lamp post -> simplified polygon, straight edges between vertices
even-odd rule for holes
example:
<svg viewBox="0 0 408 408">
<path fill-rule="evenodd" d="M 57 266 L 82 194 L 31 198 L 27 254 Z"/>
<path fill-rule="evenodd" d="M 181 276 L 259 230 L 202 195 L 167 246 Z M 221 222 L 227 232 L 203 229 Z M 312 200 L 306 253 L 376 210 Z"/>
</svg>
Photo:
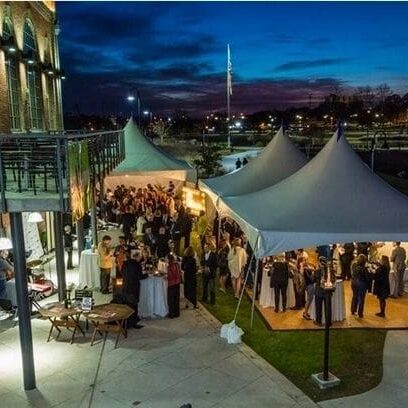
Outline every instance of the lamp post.
<svg viewBox="0 0 408 408">
<path fill-rule="evenodd" d="M 143 110 L 143 115 L 145 116 L 149 116 L 149 124 L 153 123 L 152 122 L 152 111 L 150 110 L 145 110 L 144 112 Z"/>
<path fill-rule="evenodd" d="M 129 103 L 133 106 L 133 104 L 137 99 L 137 115 L 138 121 L 137 119 L 138 125 L 140 128 L 141 114 L 140 116 L 141 105 L 140 93 L 136 88 L 136 95 L 135 97 L 135 92 L 132 91 L 126 98 Z M 133 116 L 133 109 L 131 109 L 131 116 Z"/>
<path fill-rule="evenodd" d="M 335 275 L 327 261 L 324 257 L 320 257 L 320 262 L 323 272 L 321 275 L 320 288 L 323 292 L 325 313 L 325 330 L 324 347 L 323 368 L 323 372 L 312 375 L 313 382 L 316 382 L 321 389 L 329 388 L 340 384 L 340 379 L 329 372 L 329 360 L 330 328 L 332 321 L 332 296 L 335 290 Z"/>
</svg>

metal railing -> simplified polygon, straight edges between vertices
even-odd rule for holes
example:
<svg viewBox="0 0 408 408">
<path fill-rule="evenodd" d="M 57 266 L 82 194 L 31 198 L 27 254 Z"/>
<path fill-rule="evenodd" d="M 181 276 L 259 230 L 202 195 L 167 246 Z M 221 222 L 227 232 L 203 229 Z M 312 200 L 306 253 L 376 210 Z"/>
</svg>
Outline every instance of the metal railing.
<svg viewBox="0 0 408 408">
<path fill-rule="evenodd" d="M 29 207 L 29 200 L 36 198 L 41 198 L 45 200 L 58 200 L 60 211 L 69 211 L 70 207 L 69 200 L 69 165 L 68 146 L 71 144 L 87 142 L 88 149 L 90 176 L 92 183 L 105 176 L 124 159 L 124 141 L 123 130 L 82 134 L 56 134 L 52 135 L 44 134 L 0 134 L 0 212 L 6 212 L 12 210 L 8 204 L 8 200 L 24 200 L 28 202 L 25 207 Z"/>
</svg>

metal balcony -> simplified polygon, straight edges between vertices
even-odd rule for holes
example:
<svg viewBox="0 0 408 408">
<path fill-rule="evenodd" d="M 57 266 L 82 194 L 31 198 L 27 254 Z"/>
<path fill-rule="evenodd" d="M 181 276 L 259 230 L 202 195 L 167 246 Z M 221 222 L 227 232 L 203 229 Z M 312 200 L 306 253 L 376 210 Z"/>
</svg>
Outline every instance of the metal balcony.
<svg viewBox="0 0 408 408">
<path fill-rule="evenodd" d="M 69 158 L 68 152 L 72 144 L 87 142 L 90 180 L 93 185 L 104 177 L 124 159 L 124 139 L 123 130 L 116 131 L 98 132 L 85 134 L 81 133 L 73 134 L 0 134 L 0 212 L 50 211 L 60 211 L 67 212 L 71 211 L 70 194 L 70 160 L 79 160 L 79 158 Z"/>
</svg>

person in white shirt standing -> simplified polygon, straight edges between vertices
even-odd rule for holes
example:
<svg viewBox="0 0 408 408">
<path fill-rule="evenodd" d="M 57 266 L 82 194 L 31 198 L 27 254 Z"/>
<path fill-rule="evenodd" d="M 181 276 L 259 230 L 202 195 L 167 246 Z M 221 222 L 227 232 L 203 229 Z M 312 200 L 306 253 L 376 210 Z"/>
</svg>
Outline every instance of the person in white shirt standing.
<svg viewBox="0 0 408 408">
<path fill-rule="evenodd" d="M 231 274 L 232 282 L 235 298 L 239 299 L 240 290 L 241 292 L 242 279 L 244 271 L 244 268 L 247 262 L 247 254 L 245 250 L 241 245 L 241 239 L 239 238 L 234 239 L 232 247 L 228 254 L 228 264 L 229 270 Z"/>
</svg>

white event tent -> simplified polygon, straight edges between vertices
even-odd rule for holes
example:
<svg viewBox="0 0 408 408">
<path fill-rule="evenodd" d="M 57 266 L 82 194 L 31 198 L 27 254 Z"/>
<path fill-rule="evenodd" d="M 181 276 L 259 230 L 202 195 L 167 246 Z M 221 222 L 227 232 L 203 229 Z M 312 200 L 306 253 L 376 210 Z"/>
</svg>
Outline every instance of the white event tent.
<svg viewBox="0 0 408 408">
<path fill-rule="evenodd" d="M 132 118 L 130 118 L 124 129 L 125 147 L 125 159 L 105 179 L 105 188 L 113 188 L 122 184 L 136 186 L 144 186 L 149 183 L 154 184 L 167 184 L 171 179 L 176 185 L 186 181 L 195 181 L 195 171 L 187 162 L 175 158 L 161 149 L 146 138 L 140 131 L 134 122 Z"/>
<path fill-rule="evenodd" d="M 273 138 L 263 150 L 258 157 L 250 161 L 244 167 L 222 176 L 199 181 L 201 190 L 208 194 L 216 205 L 218 197 L 236 196 L 250 193 L 267 188 L 279 182 L 299 170 L 307 161 L 304 155 L 284 132 L 282 126 Z"/>
<path fill-rule="evenodd" d="M 345 138 L 336 132 L 326 145 L 316 157 L 294 174 L 277 184 L 264 190 L 242 196 L 221 198 L 223 213 L 235 219 L 244 230 L 258 258 L 293 249 L 339 242 L 362 241 L 408 241 L 408 198 L 389 185 L 369 169 L 353 150 Z"/>
</svg>

